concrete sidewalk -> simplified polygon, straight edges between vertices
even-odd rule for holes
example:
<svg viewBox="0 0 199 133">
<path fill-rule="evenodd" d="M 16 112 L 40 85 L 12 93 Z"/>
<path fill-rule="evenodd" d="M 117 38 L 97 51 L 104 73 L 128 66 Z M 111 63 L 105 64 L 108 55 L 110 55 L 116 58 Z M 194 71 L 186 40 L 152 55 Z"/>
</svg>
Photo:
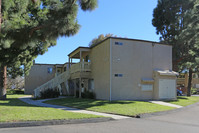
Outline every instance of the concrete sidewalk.
<svg viewBox="0 0 199 133">
<path fill-rule="evenodd" d="M 75 108 L 68 107 L 56 105 L 47 104 L 45 103 L 41 103 L 44 101 L 50 100 L 52 99 L 38 100 L 33 100 L 32 101 L 31 96 L 25 96 L 27 97 L 18 98 L 22 101 L 29 104 L 38 106 L 45 107 L 54 108 L 68 111 L 78 113 L 90 114 L 103 116 L 106 117 L 110 117 L 114 119 L 123 119 L 132 118 L 130 117 L 118 115 L 109 114 L 105 113 L 101 113 L 97 112 L 84 110 Z"/>
<path fill-rule="evenodd" d="M 178 108 L 182 108 L 183 106 L 178 105 L 165 102 L 161 101 L 148 101 L 151 103 L 162 105 L 172 107 Z"/>
</svg>

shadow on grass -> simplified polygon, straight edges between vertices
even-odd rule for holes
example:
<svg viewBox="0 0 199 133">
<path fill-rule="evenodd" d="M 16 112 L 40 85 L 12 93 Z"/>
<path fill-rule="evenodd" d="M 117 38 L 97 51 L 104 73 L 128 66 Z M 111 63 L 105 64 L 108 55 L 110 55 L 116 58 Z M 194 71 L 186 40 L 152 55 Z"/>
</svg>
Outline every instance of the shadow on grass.
<svg viewBox="0 0 199 133">
<path fill-rule="evenodd" d="M 18 106 L 31 107 L 36 107 L 36 106 L 25 103 L 17 98 L 8 98 L 5 100 L 0 100 L 0 106 Z"/>
<path fill-rule="evenodd" d="M 77 108 L 81 109 L 85 109 L 93 107 L 102 106 L 106 105 L 107 104 L 111 105 L 118 104 L 132 104 L 136 102 L 134 101 L 115 101 L 111 102 L 103 100 L 99 100 L 87 99 L 69 98 L 63 98 L 65 99 L 60 99 L 52 100 L 44 102 L 45 103 L 51 104 L 64 106 Z"/>
<path fill-rule="evenodd" d="M 184 97 L 178 96 L 177 99 L 190 100 L 186 97 Z"/>
<path fill-rule="evenodd" d="M 176 102 L 180 100 L 190 100 L 188 98 L 183 96 L 182 98 L 182 96 L 178 96 L 177 99 L 178 100 L 165 100 L 165 102 Z"/>
</svg>

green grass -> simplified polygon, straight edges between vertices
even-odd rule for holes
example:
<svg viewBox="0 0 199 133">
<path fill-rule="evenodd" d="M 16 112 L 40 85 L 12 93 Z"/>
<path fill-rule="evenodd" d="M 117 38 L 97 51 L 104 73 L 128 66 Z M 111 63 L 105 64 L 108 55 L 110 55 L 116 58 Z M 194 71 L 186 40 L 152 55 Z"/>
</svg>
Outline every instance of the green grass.
<svg viewBox="0 0 199 133">
<path fill-rule="evenodd" d="M 20 97 L 25 95 L 8 95 L 7 98 L 9 99 L 5 100 L 0 100 L 0 122 L 8 122 L 27 121 L 33 121 L 52 120 L 60 120 L 67 119 L 65 120 L 74 119 L 95 118 L 99 117 L 101 116 L 97 116 L 88 114 L 74 113 L 62 110 L 61 110 L 50 108 L 39 107 L 30 105 L 23 102 L 18 99 Z"/>
<path fill-rule="evenodd" d="M 191 94 L 198 94 L 198 88 L 191 88 Z"/>
<path fill-rule="evenodd" d="M 197 102 L 199 102 L 199 97 L 197 96 L 185 97 L 187 96 L 179 96 L 178 95 L 177 100 L 169 101 L 165 101 L 167 102 L 178 105 L 183 106 L 185 106 L 193 104 Z"/>
<path fill-rule="evenodd" d="M 62 98 L 64 99 L 59 99 L 47 101 L 44 103 L 46 103 L 65 106 L 79 108 L 93 111 L 100 112 L 111 113 L 115 114 L 119 114 L 129 116 L 135 116 L 139 114 L 149 113 L 163 111 L 174 109 L 173 107 L 169 107 L 151 103 L 147 102 L 139 101 L 116 101 L 112 102 L 99 100 L 83 99 L 73 98 Z"/>
<path fill-rule="evenodd" d="M 21 94 L 24 94 L 24 90 L 16 89 L 7 89 L 7 93 L 6 91 L 7 95 Z"/>
</svg>

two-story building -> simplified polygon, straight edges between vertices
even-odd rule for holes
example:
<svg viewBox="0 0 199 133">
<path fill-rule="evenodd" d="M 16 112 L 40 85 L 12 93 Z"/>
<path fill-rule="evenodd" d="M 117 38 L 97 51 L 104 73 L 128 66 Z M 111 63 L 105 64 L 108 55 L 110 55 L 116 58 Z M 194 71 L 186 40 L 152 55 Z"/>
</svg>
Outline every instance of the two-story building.
<svg viewBox="0 0 199 133">
<path fill-rule="evenodd" d="M 156 42 L 132 39 L 124 38 L 110 37 L 91 47 L 79 47 L 73 51 L 68 55 L 69 59 L 68 65 L 65 65 L 66 69 L 61 74 L 57 75 L 50 80 L 45 83 L 40 84 L 35 88 L 34 95 L 38 97 L 40 92 L 48 88 L 58 87 L 64 93 L 70 95 L 74 94 L 75 96 L 77 90 L 82 90 L 78 92 L 87 90 L 92 91 L 96 94 L 96 99 L 113 100 L 136 100 L 159 99 L 176 99 L 176 77 L 177 73 L 172 71 L 172 46 L 163 44 Z M 29 84 L 34 84 L 34 79 L 38 76 L 32 77 L 32 73 L 36 74 L 31 67 L 30 75 L 25 78 L 30 80 L 25 80 L 25 86 L 32 86 Z M 73 59 L 79 59 L 79 62 L 74 64 Z M 43 74 L 43 69 L 41 72 L 36 72 Z M 31 87 L 25 87 L 27 90 Z M 45 71 L 48 72 L 48 71 L 45 67 Z"/>
</svg>

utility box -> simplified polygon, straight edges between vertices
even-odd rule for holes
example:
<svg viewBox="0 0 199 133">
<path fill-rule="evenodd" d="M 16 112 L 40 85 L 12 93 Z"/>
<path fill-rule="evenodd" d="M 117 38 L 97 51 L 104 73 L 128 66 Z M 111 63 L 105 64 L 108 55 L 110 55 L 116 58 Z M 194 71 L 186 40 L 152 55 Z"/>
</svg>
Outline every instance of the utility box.
<svg viewBox="0 0 199 133">
<path fill-rule="evenodd" d="M 161 70 L 154 70 L 154 85 L 153 98 L 157 100 L 158 99 L 176 99 L 177 92 L 176 89 L 176 81 L 178 73 L 174 72 L 175 71 L 163 70 L 165 71 Z"/>
</svg>

